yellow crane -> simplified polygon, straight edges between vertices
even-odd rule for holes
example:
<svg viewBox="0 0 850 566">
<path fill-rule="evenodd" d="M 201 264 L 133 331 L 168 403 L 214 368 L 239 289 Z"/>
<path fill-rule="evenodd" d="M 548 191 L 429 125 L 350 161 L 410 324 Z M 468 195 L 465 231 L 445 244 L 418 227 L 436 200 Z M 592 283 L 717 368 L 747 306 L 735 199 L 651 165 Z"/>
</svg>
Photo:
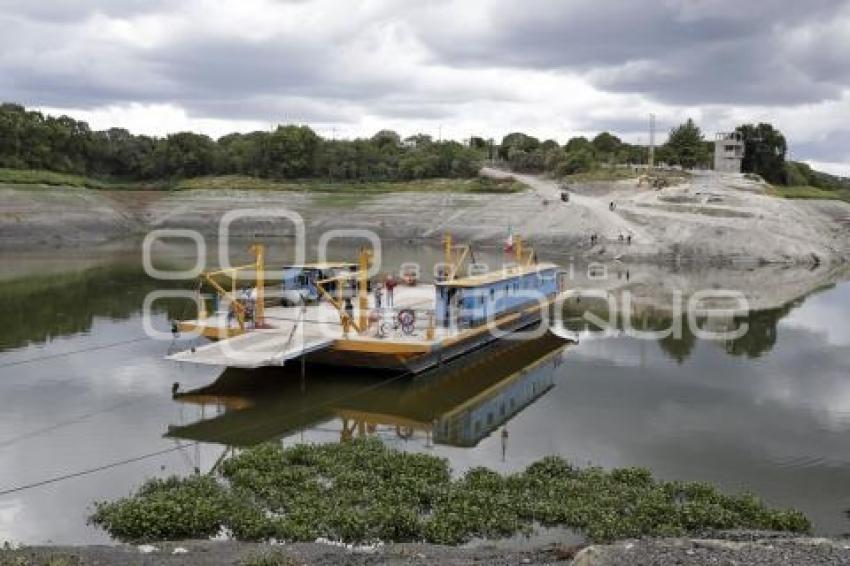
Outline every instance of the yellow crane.
<svg viewBox="0 0 850 566">
<path fill-rule="evenodd" d="M 344 328 L 352 327 L 359 333 L 365 332 L 368 327 L 368 274 L 372 259 L 373 252 L 365 247 L 360 249 L 359 255 L 358 268 L 356 272 L 343 274 L 330 278 L 318 281 L 317 286 L 320 295 L 326 298 L 337 310 Z M 343 284 L 354 279 L 356 283 L 358 297 L 359 316 L 357 321 L 353 320 L 345 310 L 345 304 L 342 296 Z M 335 283 L 337 290 L 337 297 L 333 296 L 324 286 Z"/>
<path fill-rule="evenodd" d="M 532 247 L 525 248 L 522 237 L 519 235 L 515 235 L 513 239 L 514 241 L 514 254 L 518 265 L 523 266 L 530 266 L 537 263 L 536 255 Z"/>
<path fill-rule="evenodd" d="M 254 263 L 221 270 L 206 272 L 202 273 L 200 277 L 207 283 L 222 297 L 227 299 L 233 311 L 241 332 L 244 332 L 247 309 L 237 295 L 237 283 L 240 271 L 254 270 L 256 297 L 254 309 L 254 323 L 256 328 L 264 325 L 264 314 L 265 246 L 256 242 L 248 248 L 255 257 Z M 221 276 L 229 277 L 231 284 L 231 290 L 227 289 L 215 279 Z M 199 314 L 199 319 L 205 318 L 206 313 L 203 309 Z"/>
<path fill-rule="evenodd" d="M 462 244 L 458 245 L 454 244 L 451 233 L 446 233 L 443 238 L 444 252 L 444 260 L 447 270 L 445 274 L 446 280 L 454 280 L 468 255 L 474 263 L 471 246 L 467 244 Z"/>
</svg>

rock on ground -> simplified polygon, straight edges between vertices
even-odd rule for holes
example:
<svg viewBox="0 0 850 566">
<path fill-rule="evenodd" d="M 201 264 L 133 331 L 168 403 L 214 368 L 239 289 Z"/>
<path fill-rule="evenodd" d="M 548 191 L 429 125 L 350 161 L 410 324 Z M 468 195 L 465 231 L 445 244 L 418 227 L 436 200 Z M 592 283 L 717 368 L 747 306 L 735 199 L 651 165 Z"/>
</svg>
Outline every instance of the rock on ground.
<svg viewBox="0 0 850 566">
<path fill-rule="evenodd" d="M 609 545 L 589 546 L 580 551 L 572 562 L 573 566 L 646 566 L 680 564 L 695 565 L 792 565 L 796 566 L 821 565 L 850 565 L 850 540 L 841 540 L 809 538 L 768 537 L 739 538 L 735 537 L 696 539 L 651 539 L 632 541 L 624 541 Z"/>
</svg>

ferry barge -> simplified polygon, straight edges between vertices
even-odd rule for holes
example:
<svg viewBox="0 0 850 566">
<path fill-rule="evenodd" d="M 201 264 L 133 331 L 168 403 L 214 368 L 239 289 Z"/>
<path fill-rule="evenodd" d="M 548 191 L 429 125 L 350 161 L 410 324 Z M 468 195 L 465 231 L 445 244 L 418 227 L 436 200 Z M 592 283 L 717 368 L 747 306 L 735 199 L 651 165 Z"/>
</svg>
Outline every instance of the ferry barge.
<svg viewBox="0 0 850 566">
<path fill-rule="evenodd" d="M 264 247 L 252 246 L 257 262 L 248 266 L 203 274 L 202 278 L 217 291 L 220 308 L 210 316 L 201 307 L 197 319 L 178 322 L 178 330 L 201 334 L 216 342 L 168 356 L 174 361 L 231 367 L 252 368 L 281 365 L 289 360 L 309 358 L 312 363 L 419 373 L 510 334 L 537 324 L 563 287 L 562 271 L 552 263 L 538 263 L 534 249 L 525 248 L 519 235 L 514 238 L 512 263 L 502 269 L 459 277 L 458 273 L 471 252 L 469 245 L 455 245 L 448 234 L 444 239 L 445 258 L 440 276 L 433 284 L 402 284 L 395 288 L 393 306 L 377 305 L 369 275 L 371 252 L 362 248 L 358 263 L 332 263 L 285 266 L 280 270 L 282 282 L 275 306 L 266 306 Z M 254 270 L 254 288 L 237 291 L 240 270 Z M 232 280 L 229 291 L 218 279 L 225 276 Z M 406 273 L 407 283 L 414 283 Z"/>
</svg>

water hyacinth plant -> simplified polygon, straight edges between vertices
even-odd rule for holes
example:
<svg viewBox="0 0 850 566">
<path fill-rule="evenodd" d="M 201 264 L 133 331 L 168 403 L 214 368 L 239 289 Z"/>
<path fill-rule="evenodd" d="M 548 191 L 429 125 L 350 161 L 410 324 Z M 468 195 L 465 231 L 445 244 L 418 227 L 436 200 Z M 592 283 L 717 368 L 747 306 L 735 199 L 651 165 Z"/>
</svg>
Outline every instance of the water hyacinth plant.
<svg viewBox="0 0 850 566">
<path fill-rule="evenodd" d="M 237 539 L 255 541 L 268 540 L 311 541 L 320 537 L 351 542 L 386 541 L 423 541 L 456 545 L 475 537 L 496 538 L 529 531 L 537 524 L 568 527 L 582 531 L 593 542 L 640 536 L 673 536 L 713 529 L 762 529 L 808 533 L 811 527 L 807 517 L 795 510 L 771 510 L 753 495 L 725 495 L 705 483 L 657 481 L 646 469 L 631 468 L 606 471 L 600 468 L 575 468 L 560 457 L 545 457 L 518 474 L 502 475 L 486 468 L 475 468 L 453 479 L 446 459 L 390 449 L 375 439 L 338 444 L 305 445 L 283 448 L 275 444 L 261 445 L 225 460 L 216 475 L 149 480 L 132 496 L 114 501 L 96 503 L 91 521 L 118 539 L 130 542 L 207 538 L 226 528 Z"/>
</svg>

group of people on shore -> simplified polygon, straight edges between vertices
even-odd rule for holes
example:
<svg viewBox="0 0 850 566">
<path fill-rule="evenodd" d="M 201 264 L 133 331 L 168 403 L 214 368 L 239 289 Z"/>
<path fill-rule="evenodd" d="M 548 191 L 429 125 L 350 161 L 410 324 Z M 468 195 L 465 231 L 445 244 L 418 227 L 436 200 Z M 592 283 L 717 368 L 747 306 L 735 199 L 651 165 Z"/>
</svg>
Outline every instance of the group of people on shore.
<svg viewBox="0 0 850 566">
<path fill-rule="evenodd" d="M 625 243 L 630 246 L 632 242 L 632 235 L 628 234 L 624 236 L 621 232 L 618 237 L 618 241 L 621 243 Z M 590 240 L 591 246 L 595 246 L 599 241 L 599 237 L 596 233 L 590 234 Z"/>
</svg>

